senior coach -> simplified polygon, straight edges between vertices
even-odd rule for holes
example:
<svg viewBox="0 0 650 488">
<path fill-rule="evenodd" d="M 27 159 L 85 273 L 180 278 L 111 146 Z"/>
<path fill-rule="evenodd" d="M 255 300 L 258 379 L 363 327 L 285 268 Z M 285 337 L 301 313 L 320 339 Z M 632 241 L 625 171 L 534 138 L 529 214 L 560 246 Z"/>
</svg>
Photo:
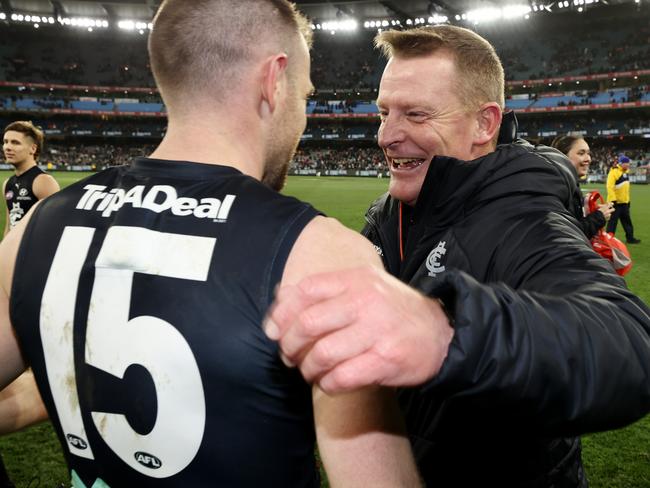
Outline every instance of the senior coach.
<svg viewBox="0 0 650 488">
<path fill-rule="evenodd" d="M 279 340 L 286 362 L 298 365 L 304 376 L 329 392 L 340 392 L 372 384 L 417 387 L 401 390 L 401 401 L 422 475 L 431 486 L 586 487 L 577 434 L 620 427 L 642 417 L 650 408 L 650 311 L 590 248 L 570 210 L 576 184 L 575 171 L 559 152 L 520 141 L 497 145 L 504 104 L 503 68 L 491 44 L 470 31 L 450 25 L 380 33 L 375 42 L 389 59 L 381 81 L 378 100 L 381 122 L 378 139 L 392 174 L 388 193 L 370 207 L 364 234 L 374 242 L 390 272 L 423 293 L 413 294 L 366 268 L 316 275 L 278 291 L 276 304 L 266 324 L 267 335 Z"/>
</svg>

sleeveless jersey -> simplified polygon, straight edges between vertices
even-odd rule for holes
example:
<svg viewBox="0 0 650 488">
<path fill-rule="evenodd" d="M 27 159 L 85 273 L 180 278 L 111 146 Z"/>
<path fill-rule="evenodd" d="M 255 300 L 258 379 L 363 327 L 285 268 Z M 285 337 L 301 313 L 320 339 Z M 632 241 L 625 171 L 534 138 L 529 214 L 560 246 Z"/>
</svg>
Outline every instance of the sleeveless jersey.
<svg viewBox="0 0 650 488">
<path fill-rule="evenodd" d="M 11 296 L 11 318 L 61 443 L 76 487 L 271 487 L 312 487 L 320 485 L 314 458 L 315 439 L 310 387 L 296 371 L 282 365 L 276 344 L 265 336 L 261 324 L 295 240 L 317 211 L 307 204 L 278 193 L 230 167 L 139 158 L 129 166 L 108 169 L 71 186 L 41 202 L 29 223 L 17 259 Z"/>
<path fill-rule="evenodd" d="M 36 177 L 46 173 L 37 166 L 34 166 L 19 176 L 14 175 L 8 179 L 5 188 L 5 198 L 9 215 L 9 229 L 13 228 L 18 222 L 31 208 L 38 200 L 33 191 L 33 183 Z"/>
</svg>

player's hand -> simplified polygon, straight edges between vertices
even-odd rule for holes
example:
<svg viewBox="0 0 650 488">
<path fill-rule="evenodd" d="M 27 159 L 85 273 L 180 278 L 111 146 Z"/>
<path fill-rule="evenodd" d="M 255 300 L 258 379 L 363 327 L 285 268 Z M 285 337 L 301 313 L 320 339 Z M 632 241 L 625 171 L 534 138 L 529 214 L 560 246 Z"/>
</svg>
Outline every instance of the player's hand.
<svg viewBox="0 0 650 488">
<path fill-rule="evenodd" d="M 278 290 L 275 303 L 265 323 L 265 331 L 270 338 L 278 340 L 285 362 L 298 366 L 307 381 L 315 382 L 327 393 L 343 392 L 374 384 L 389 386 L 411 386 L 424 383 L 438 372 L 446 356 L 453 332 L 446 315 L 438 301 L 427 297 L 380 270 L 368 267 L 320 274 L 306 278 L 296 285 L 283 287 Z"/>
<path fill-rule="evenodd" d="M 603 204 L 602 204 L 598 206 L 598 211 L 599 211 L 604 215 L 605 219 L 609 219 L 612 214 L 614 211 L 614 204 L 611 202 Z"/>
</svg>

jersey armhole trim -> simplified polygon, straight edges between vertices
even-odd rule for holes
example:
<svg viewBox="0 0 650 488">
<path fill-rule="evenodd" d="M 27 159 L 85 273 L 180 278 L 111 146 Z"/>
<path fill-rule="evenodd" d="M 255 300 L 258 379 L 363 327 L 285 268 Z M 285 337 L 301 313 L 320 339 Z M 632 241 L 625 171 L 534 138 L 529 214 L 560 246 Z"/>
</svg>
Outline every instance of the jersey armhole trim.
<svg viewBox="0 0 650 488">
<path fill-rule="evenodd" d="M 311 206 L 307 204 L 300 212 L 281 229 L 279 234 L 273 245 L 275 250 L 272 254 L 272 259 L 267 269 L 267 273 L 262 290 L 263 310 L 267 310 L 274 298 L 275 287 L 281 280 L 288 257 L 296 241 L 301 233 L 308 223 L 316 217 L 323 214 Z"/>
</svg>

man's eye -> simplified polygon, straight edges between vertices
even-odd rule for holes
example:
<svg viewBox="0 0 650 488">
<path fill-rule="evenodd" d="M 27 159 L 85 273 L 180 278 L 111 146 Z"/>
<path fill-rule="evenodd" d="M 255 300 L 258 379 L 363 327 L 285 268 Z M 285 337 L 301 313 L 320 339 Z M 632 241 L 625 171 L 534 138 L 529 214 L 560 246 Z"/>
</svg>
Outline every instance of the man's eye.
<svg viewBox="0 0 650 488">
<path fill-rule="evenodd" d="M 410 112 L 412 113 L 407 113 L 407 116 L 411 119 L 418 120 L 422 120 L 427 116 L 423 113 L 417 112 Z"/>
</svg>

